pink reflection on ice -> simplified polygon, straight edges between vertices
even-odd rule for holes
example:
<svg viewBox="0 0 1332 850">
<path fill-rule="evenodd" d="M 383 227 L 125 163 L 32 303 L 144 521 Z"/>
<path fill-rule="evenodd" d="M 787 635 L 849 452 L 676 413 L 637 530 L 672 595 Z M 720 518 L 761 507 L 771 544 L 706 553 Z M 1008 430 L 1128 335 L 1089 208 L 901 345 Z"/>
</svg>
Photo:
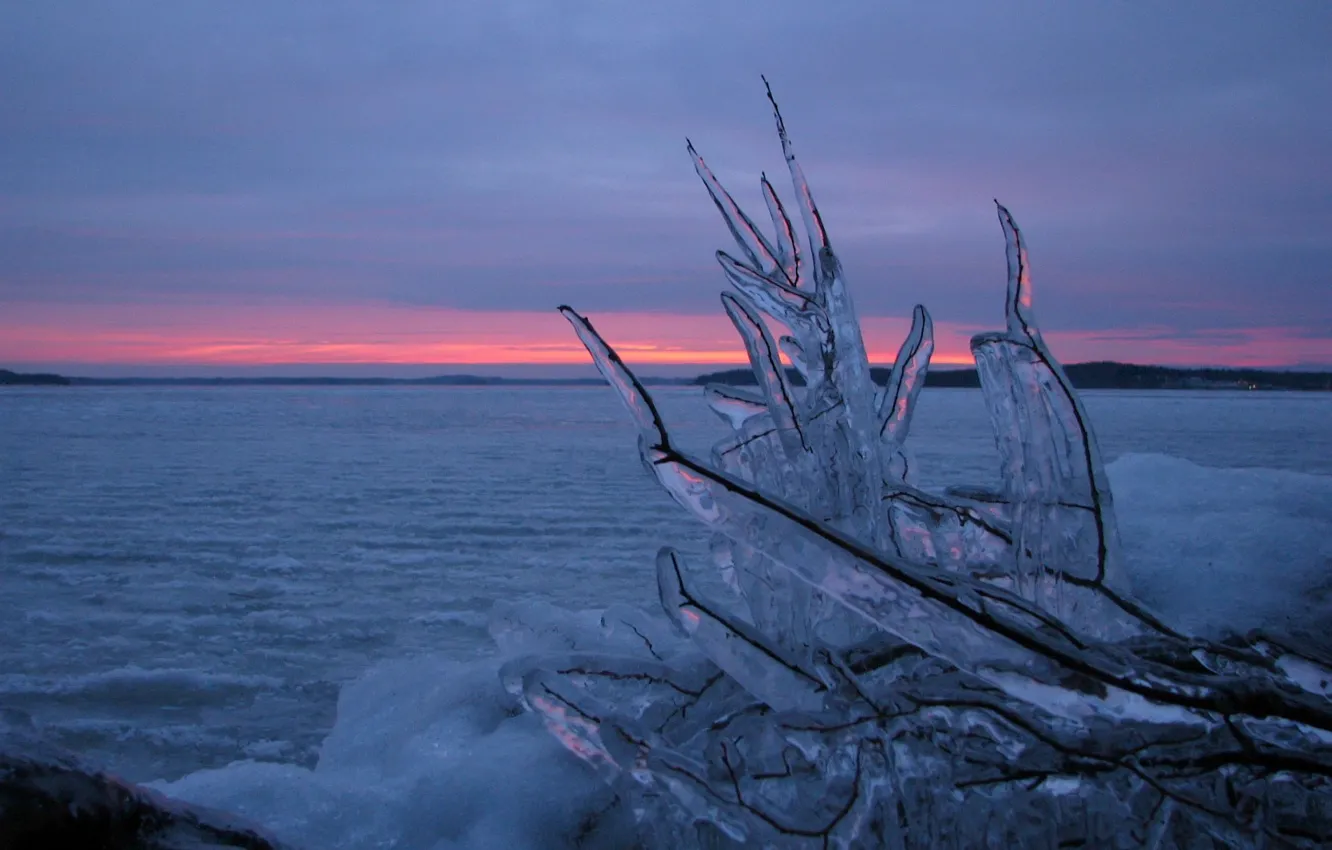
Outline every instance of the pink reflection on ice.
<svg viewBox="0 0 1332 850">
<path fill-rule="evenodd" d="M 599 727 L 584 717 L 571 714 L 563 703 L 543 697 L 535 697 L 530 700 L 533 707 L 543 715 L 548 729 L 568 750 L 589 763 L 598 763 L 613 767 L 614 763 L 600 742 Z"/>
</svg>

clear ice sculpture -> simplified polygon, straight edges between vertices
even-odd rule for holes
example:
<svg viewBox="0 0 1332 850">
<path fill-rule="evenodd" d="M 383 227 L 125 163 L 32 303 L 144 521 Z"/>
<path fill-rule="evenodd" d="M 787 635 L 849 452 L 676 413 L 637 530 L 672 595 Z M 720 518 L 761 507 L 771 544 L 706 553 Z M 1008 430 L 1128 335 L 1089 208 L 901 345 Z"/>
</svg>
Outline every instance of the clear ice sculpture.
<svg viewBox="0 0 1332 850">
<path fill-rule="evenodd" d="M 716 255 L 733 289 L 720 297 L 748 352 L 758 389 L 709 385 L 706 402 L 734 431 L 703 460 L 677 449 L 650 395 L 584 316 L 561 309 L 638 426 L 641 459 L 674 500 L 712 530 L 712 566 L 691 566 L 672 548 L 661 549 L 656 564 L 662 615 L 620 606 L 605 611 L 597 632 L 565 635 L 553 652 L 548 624 L 516 608 L 497 613 L 491 629 L 503 647 L 547 648 L 507 662 L 503 682 L 574 753 L 602 775 L 635 818 L 645 847 L 1314 847 L 1332 842 L 1332 663 L 1296 641 L 1258 633 L 1217 643 L 1177 632 L 1132 601 L 1117 563 L 1113 502 L 1086 412 L 1036 326 L 1023 236 L 1006 208 L 997 206 L 1007 252 L 1006 330 L 976 336 L 971 344 L 1001 459 L 1002 489 L 922 490 L 906 442 L 933 348 L 930 314 L 918 305 L 886 386 L 875 386 L 845 278 L 769 90 L 803 228 L 802 238 L 766 175 L 760 183 L 774 230 L 770 238 L 744 213 L 689 144 L 695 167 L 739 249 Z M 787 362 L 803 379 L 803 387 L 788 379 Z"/>
</svg>

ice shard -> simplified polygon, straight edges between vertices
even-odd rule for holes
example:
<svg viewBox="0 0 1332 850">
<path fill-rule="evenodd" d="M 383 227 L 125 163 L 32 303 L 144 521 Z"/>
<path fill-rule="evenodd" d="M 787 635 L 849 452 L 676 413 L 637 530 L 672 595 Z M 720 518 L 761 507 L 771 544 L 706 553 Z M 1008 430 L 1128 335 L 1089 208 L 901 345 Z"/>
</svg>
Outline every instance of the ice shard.
<svg viewBox="0 0 1332 850">
<path fill-rule="evenodd" d="M 1086 411 L 1036 325 L 1026 243 L 1010 212 L 997 207 L 1008 259 L 1004 330 L 974 337 L 972 347 L 1001 460 L 1001 488 L 933 488 L 910 454 L 910 427 L 933 347 L 930 313 L 918 306 L 886 386 L 875 386 L 844 274 L 769 90 L 803 235 L 765 175 L 760 185 L 774 233 L 764 234 L 688 144 L 695 168 L 737 247 L 717 258 L 733 290 L 721 299 L 748 355 L 758 389 L 709 386 L 704 400 L 733 430 L 705 459 L 679 450 L 651 396 L 583 315 L 561 308 L 638 427 L 643 463 L 678 504 L 713 531 L 711 565 L 691 565 L 669 548 L 657 557 L 660 612 L 609 609 L 599 630 L 539 651 L 542 623 L 505 608 L 491 627 L 511 655 L 504 681 L 565 745 L 615 787 L 651 847 L 1206 847 L 1327 846 L 1332 826 L 1332 660 L 1267 634 L 1211 643 L 1173 629 L 1133 600 L 1118 567 L 1112 498 Z M 788 380 L 788 361 L 805 381 Z"/>
</svg>

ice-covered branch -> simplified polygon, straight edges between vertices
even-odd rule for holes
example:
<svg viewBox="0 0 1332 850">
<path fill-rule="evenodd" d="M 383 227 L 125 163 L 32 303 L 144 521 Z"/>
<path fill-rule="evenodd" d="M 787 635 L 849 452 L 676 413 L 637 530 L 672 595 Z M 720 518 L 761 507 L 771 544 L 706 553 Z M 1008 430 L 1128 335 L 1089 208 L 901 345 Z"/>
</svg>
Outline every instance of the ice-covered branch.
<svg viewBox="0 0 1332 850">
<path fill-rule="evenodd" d="M 733 430 L 705 460 L 678 449 L 650 395 L 585 317 L 561 308 L 638 426 L 644 464 L 679 504 L 713 531 L 713 559 L 727 581 L 713 581 L 669 548 L 656 560 L 661 613 L 608 610 L 601 637 L 558 654 L 517 656 L 505 669 L 506 682 L 568 748 L 611 781 L 638 817 L 646 841 L 662 846 L 930 847 L 940 844 L 1318 846 L 1332 831 L 1332 662 L 1269 636 L 1217 643 L 1191 638 L 1135 603 L 1117 564 L 1113 502 L 1086 411 L 1035 323 L 1026 241 L 1009 211 L 998 206 L 1008 265 L 1004 330 L 971 341 L 1001 461 L 1002 489 L 928 489 L 908 450 L 909 430 L 933 348 L 931 316 L 918 305 L 886 386 L 875 387 L 845 278 L 769 90 L 804 232 L 800 236 L 766 175 L 759 184 L 775 232 L 764 234 L 688 145 L 696 170 L 737 245 L 739 257 L 717 253 L 734 291 L 721 299 L 747 351 L 759 389 L 706 387 L 705 401 Z M 496 633 L 512 643 L 525 625 L 510 614 Z M 787 362 L 806 379 L 802 387 L 787 379 Z"/>
</svg>

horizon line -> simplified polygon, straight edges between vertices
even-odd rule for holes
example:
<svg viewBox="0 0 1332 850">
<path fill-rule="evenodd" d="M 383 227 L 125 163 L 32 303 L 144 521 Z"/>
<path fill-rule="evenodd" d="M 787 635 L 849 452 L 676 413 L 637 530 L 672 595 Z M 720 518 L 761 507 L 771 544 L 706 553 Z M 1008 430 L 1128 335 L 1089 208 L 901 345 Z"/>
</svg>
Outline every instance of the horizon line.
<svg viewBox="0 0 1332 850">
<path fill-rule="evenodd" d="M 509 380 L 594 380 L 600 377 L 591 361 L 581 364 L 513 363 L 394 363 L 371 362 L 224 364 L 100 363 L 29 363 L 20 362 L 0 365 L 0 370 L 22 375 L 55 375 L 66 379 L 127 381 L 256 379 L 267 380 L 419 381 L 440 378 L 467 378 Z M 1332 372 L 1332 363 L 1250 365 L 1146 363 L 1111 359 L 1096 359 L 1062 363 L 1065 367 L 1104 363 L 1143 368 L 1182 370 L 1248 371 L 1302 373 Z M 748 371 L 748 364 L 722 363 L 654 363 L 639 365 L 640 378 L 663 380 L 681 380 L 716 373 Z M 975 371 L 975 364 L 940 363 L 930 365 L 930 372 Z M 871 368 L 892 369 L 893 362 L 870 362 Z M 92 367 L 90 372 L 83 374 L 69 368 Z M 517 374 L 527 370 L 545 374 Z M 292 369 L 292 375 L 275 370 Z M 410 370 L 416 374 L 403 374 L 401 370 Z M 376 368 L 384 370 L 377 372 L 363 371 Z"/>
</svg>

